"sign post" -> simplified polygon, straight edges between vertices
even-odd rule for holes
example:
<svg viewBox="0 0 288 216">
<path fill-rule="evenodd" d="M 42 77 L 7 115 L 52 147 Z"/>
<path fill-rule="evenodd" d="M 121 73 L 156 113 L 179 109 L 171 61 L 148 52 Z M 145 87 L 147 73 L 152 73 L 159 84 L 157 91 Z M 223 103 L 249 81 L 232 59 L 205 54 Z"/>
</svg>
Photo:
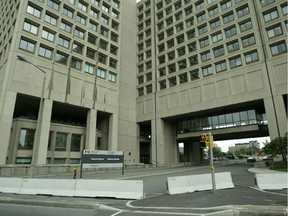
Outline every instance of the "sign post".
<svg viewBox="0 0 288 216">
<path fill-rule="evenodd" d="M 209 132 L 209 141 L 210 157 L 210 168 L 211 172 L 212 182 L 213 193 L 217 192 L 216 191 L 216 188 L 215 173 L 214 165 L 213 160 L 213 135 L 212 137 L 211 132 Z"/>
<path fill-rule="evenodd" d="M 122 167 L 122 175 L 124 175 L 124 152 L 122 151 L 113 151 L 93 150 L 83 150 L 81 160 L 81 165 L 80 178 L 82 178 L 83 171 L 83 168 L 99 168 L 118 167 Z"/>
</svg>

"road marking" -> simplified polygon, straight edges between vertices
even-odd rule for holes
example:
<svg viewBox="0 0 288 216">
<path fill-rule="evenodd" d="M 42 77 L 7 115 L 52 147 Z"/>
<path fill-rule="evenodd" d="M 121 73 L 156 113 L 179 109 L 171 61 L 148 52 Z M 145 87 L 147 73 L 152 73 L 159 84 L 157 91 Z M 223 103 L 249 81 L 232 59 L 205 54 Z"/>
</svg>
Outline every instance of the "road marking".
<svg viewBox="0 0 288 216">
<path fill-rule="evenodd" d="M 111 215 L 111 216 L 115 216 L 122 213 L 124 211 L 120 211 L 118 212 L 117 212 Z"/>
</svg>

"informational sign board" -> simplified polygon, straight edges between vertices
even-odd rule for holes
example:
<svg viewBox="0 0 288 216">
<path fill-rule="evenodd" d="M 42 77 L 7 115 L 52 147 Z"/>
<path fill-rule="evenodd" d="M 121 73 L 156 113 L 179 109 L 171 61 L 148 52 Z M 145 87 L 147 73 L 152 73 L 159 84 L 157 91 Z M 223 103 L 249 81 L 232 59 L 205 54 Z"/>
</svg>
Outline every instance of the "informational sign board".
<svg viewBox="0 0 288 216">
<path fill-rule="evenodd" d="M 122 166 L 122 174 L 124 174 L 124 152 L 122 151 L 114 151 L 94 150 L 83 150 L 81 162 L 81 178 L 82 176 L 82 169 L 85 168 L 106 168 L 110 167 L 121 168 Z"/>
</svg>

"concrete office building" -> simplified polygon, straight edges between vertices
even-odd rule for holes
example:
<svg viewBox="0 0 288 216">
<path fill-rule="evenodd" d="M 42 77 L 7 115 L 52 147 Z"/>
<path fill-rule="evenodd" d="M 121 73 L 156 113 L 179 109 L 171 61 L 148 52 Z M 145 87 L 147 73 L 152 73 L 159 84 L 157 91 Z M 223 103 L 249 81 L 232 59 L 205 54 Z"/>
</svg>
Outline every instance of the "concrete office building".
<svg viewBox="0 0 288 216">
<path fill-rule="evenodd" d="M 79 164 L 82 149 L 125 150 L 125 164 L 150 163 L 160 165 L 174 164 L 181 162 L 201 163 L 203 159 L 199 141 L 200 134 L 211 131 L 215 140 L 246 137 L 267 136 L 274 138 L 286 133 L 287 109 L 287 4 L 285 0 L 213 0 L 143 0 L 136 4 L 134 0 L 18 0 L 10 1 L 0 0 L 1 15 L 0 40 L 0 164 Z M 178 143 L 184 143 L 184 159 L 180 160 Z"/>
<path fill-rule="evenodd" d="M 0 54 L 0 164 L 56 164 L 76 164 L 80 162 L 82 149 L 125 150 L 125 160 L 127 164 L 137 162 L 138 158 L 137 154 L 136 95 L 136 19 L 136 2 L 113 0 L 17 0 L 11 1 L 1 0 Z"/>
</svg>

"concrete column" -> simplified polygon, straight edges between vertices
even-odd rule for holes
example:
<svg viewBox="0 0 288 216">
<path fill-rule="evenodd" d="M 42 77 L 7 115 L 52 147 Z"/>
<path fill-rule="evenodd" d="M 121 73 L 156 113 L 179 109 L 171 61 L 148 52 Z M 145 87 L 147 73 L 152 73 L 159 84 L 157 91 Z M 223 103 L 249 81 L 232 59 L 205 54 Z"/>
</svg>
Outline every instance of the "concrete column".
<svg viewBox="0 0 288 216">
<path fill-rule="evenodd" d="M 38 140 L 35 139 L 33 146 L 33 148 L 37 147 L 36 148 L 35 155 L 32 156 L 35 157 L 35 164 L 46 164 L 49 135 L 50 130 L 51 118 L 52 111 L 53 101 L 49 99 L 44 99 L 43 102 L 43 108 L 40 114 L 39 122 L 36 124 L 39 124 L 38 128 L 39 130 L 35 132 L 38 133 Z M 37 139 L 37 135 L 35 133 L 36 137 Z M 34 149 L 33 151 L 34 154 Z"/>
<path fill-rule="evenodd" d="M 109 126 L 108 143 L 108 150 L 110 150 L 114 151 L 118 150 L 118 115 L 114 113 L 109 116 Z"/>
<path fill-rule="evenodd" d="M 279 136 L 284 136 L 287 131 L 287 118 L 283 100 L 281 95 L 277 97 L 274 97 L 274 101 L 275 105 L 274 107 L 272 99 L 271 97 L 267 98 L 264 98 L 264 101 L 267 118 L 268 123 L 269 133 L 271 140 Z"/>
<path fill-rule="evenodd" d="M 1 106 L 3 110 L 0 110 L 0 137 L 1 141 L 0 148 L 0 165 L 4 165 L 6 162 L 7 153 L 9 145 L 10 136 L 14 109 L 16 101 L 17 93 L 15 92 L 7 91 L 3 98 L 2 99 L 4 100 L 1 100 L 5 106 Z"/>
<path fill-rule="evenodd" d="M 97 139 L 96 141 L 97 133 L 96 135 L 97 128 L 96 130 L 97 122 L 97 110 L 93 109 L 92 109 L 88 111 L 87 116 L 86 133 L 85 148 L 88 149 L 93 150 L 97 149 Z"/>
<path fill-rule="evenodd" d="M 192 145 L 192 158 L 191 162 L 194 164 L 199 164 L 201 163 L 202 153 L 202 152 L 199 142 L 192 142 L 191 145 L 192 143 L 191 147 Z"/>
<path fill-rule="evenodd" d="M 156 127 L 156 123 L 154 119 L 152 120 L 151 121 L 151 144 L 150 161 L 152 164 L 157 166 L 157 140 Z"/>
</svg>

